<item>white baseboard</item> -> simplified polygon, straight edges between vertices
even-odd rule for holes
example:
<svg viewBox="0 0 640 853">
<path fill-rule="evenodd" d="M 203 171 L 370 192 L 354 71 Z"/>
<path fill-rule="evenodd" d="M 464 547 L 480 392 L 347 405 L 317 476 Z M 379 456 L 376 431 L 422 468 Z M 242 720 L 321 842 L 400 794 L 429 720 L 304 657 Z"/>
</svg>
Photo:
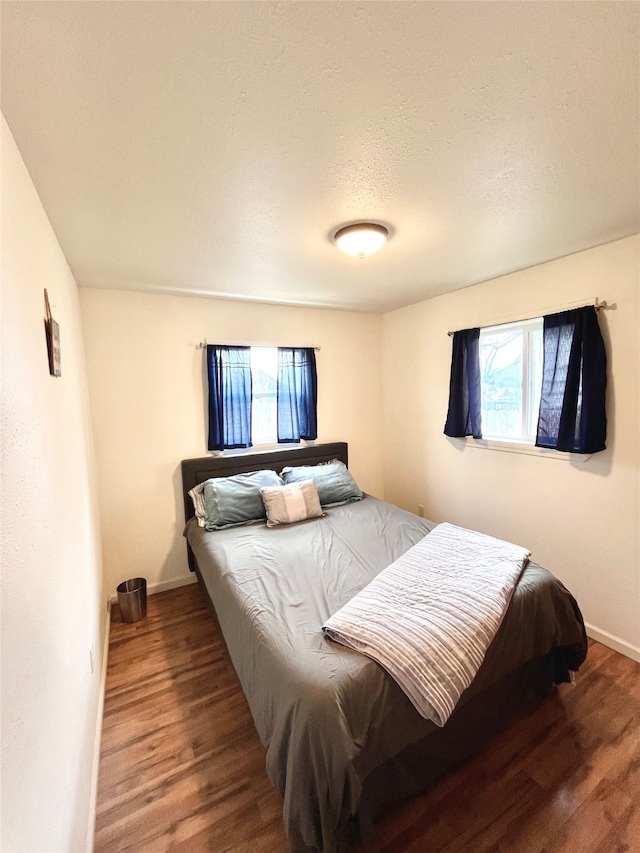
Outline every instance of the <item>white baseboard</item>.
<svg viewBox="0 0 640 853">
<path fill-rule="evenodd" d="M 585 624 L 587 635 L 592 639 L 597 641 L 610 648 L 630 658 L 635 661 L 640 662 L 640 648 L 636 647 L 629 643 L 611 634 L 588 623 Z"/>
<path fill-rule="evenodd" d="M 147 584 L 147 594 L 151 595 L 197 582 L 197 576 L 190 572 L 189 575 L 182 576 L 164 581 Z M 118 603 L 117 594 L 113 594 L 110 599 L 111 604 Z"/>
<path fill-rule="evenodd" d="M 195 573 L 189 572 L 189 574 L 184 576 L 165 581 L 149 584 L 147 588 L 148 594 L 153 594 L 191 584 L 197 583 L 197 577 Z"/>
<path fill-rule="evenodd" d="M 93 764 L 92 768 L 89 807 L 89 819 L 87 831 L 86 849 L 89 853 L 93 853 L 97 804 L 98 782 L 105 699 L 110 631 L 111 617 L 111 602 L 107 602 L 107 609 L 102 660 L 101 679 L 98 697 L 98 706 L 94 744 Z"/>
</svg>

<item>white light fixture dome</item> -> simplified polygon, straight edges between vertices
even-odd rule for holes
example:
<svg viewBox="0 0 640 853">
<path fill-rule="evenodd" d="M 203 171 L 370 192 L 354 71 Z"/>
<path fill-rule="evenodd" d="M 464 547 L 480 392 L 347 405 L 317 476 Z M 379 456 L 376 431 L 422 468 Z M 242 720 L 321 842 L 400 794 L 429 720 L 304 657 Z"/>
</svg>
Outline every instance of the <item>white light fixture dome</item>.
<svg viewBox="0 0 640 853">
<path fill-rule="evenodd" d="M 379 250 L 385 243 L 388 237 L 388 229 L 379 224 L 363 222 L 346 226 L 338 230 L 334 237 L 336 244 L 340 250 L 352 256 L 362 258 Z"/>
</svg>

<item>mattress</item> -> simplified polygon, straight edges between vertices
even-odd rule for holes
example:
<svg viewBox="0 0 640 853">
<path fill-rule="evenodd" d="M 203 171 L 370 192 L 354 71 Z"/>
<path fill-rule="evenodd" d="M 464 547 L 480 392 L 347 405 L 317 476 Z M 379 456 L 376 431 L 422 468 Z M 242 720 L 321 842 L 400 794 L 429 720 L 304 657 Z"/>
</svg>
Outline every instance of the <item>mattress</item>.
<svg viewBox="0 0 640 853">
<path fill-rule="evenodd" d="M 420 716 L 400 687 L 379 665 L 357 652 L 332 642 L 323 633 L 320 626 L 382 570 L 432 530 L 435 524 L 367 495 L 362 501 L 328 509 L 324 518 L 271 529 L 262 523 L 212 532 L 204 531 L 191 519 L 185 531 L 216 613 L 231 657 L 266 752 L 267 773 L 284 798 L 284 824 L 293 853 L 335 853 L 342 848 L 345 824 L 356 814 L 365 781 L 383 763 L 423 740 L 436 726 Z M 541 566 L 530 562 L 521 576 L 503 622 L 471 687 L 463 694 L 460 705 L 527 662 L 551 654 L 558 682 L 581 664 L 587 651 L 584 625 L 576 602 L 563 585 Z"/>
</svg>

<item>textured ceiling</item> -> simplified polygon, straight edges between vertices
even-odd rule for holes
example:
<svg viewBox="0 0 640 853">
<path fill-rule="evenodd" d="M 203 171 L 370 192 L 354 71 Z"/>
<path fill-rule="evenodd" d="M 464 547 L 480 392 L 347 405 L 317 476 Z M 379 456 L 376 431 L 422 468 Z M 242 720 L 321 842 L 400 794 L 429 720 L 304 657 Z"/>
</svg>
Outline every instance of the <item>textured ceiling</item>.
<svg viewBox="0 0 640 853">
<path fill-rule="evenodd" d="M 639 231 L 639 3 L 620 2 L 7 2 L 2 2 L 2 107 L 79 285 L 190 293 L 384 311 Z M 379 253 L 361 261 L 340 254 L 330 240 L 337 226 L 363 218 L 389 225 L 393 237 Z"/>
</svg>

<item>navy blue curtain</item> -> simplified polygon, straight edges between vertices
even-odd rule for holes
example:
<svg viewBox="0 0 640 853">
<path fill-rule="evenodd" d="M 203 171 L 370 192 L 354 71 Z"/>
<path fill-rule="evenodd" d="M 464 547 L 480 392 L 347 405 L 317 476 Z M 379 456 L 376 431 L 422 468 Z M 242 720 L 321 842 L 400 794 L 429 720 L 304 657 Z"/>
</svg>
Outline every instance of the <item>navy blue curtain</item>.
<svg viewBox="0 0 640 853">
<path fill-rule="evenodd" d="M 453 344 L 450 383 L 449 404 L 444 433 L 451 437 L 464 437 L 470 435 L 477 439 L 482 438 L 481 425 L 481 392 L 479 346 L 480 328 L 474 328 L 455 332 L 453 336 Z"/>
<path fill-rule="evenodd" d="M 315 353 L 313 348 L 278 348 L 277 417 L 277 434 L 278 442 L 298 442 L 302 439 L 312 440 L 317 438 L 317 381 Z"/>
<path fill-rule="evenodd" d="M 594 453 L 605 449 L 606 427 L 605 395 L 606 389 L 606 353 L 595 307 L 588 306 L 543 317 L 543 336 L 544 351 L 542 388 L 536 446 L 576 453 Z"/>
<path fill-rule="evenodd" d="M 251 446 L 251 418 L 252 384 L 249 347 L 235 347 L 207 345 L 207 360 L 209 391 L 209 427 L 208 450 L 222 450 L 228 448 L 239 448 Z"/>
</svg>

